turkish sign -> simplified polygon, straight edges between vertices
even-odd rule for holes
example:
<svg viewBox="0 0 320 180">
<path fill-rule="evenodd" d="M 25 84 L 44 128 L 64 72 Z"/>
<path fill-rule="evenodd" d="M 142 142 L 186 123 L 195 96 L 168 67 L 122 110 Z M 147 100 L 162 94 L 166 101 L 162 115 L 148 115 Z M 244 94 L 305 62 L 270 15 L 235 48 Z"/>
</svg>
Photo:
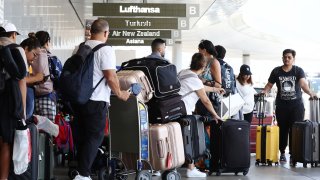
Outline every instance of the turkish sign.
<svg viewBox="0 0 320 180">
<path fill-rule="evenodd" d="M 173 38 L 175 39 L 179 39 L 181 38 L 181 34 L 180 30 L 121 30 L 111 29 L 109 34 L 109 38 L 160 38 L 169 39 Z"/>
<path fill-rule="evenodd" d="M 172 4 L 144 3 L 93 3 L 93 16 L 122 16 L 120 17 L 127 16 L 146 16 L 167 17 L 199 17 L 199 4 Z"/>
<path fill-rule="evenodd" d="M 178 29 L 185 30 L 189 28 L 189 21 L 185 18 L 101 18 L 108 21 L 110 28 L 115 29 L 124 29 L 128 30 L 133 29 Z"/>
</svg>

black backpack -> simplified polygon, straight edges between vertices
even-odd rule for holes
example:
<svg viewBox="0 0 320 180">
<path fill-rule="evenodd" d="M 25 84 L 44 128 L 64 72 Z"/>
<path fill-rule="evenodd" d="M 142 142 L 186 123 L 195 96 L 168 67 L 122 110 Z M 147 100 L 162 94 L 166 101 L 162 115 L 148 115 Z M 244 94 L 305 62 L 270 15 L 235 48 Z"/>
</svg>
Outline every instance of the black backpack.
<svg viewBox="0 0 320 180">
<path fill-rule="evenodd" d="M 72 55 L 64 64 L 62 72 L 60 76 L 60 90 L 62 95 L 62 99 L 70 102 L 76 104 L 85 104 L 90 98 L 93 92 L 103 79 L 103 76 L 98 83 L 94 88 L 92 87 L 93 81 L 94 59 L 94 52 L 107 45 L 107 44 L 103 43 L 98 45 L 92 49 L 90 46 L 81 43 L 78 50 L 76 54 Z"/>
<path fill-rule="evenodd" d="M 221 67 L 221 76 L 222 84 L 221 82 L 222 88 L 224 88 L 227 92 L 231 92 L 233 94 L 235 93 L 236 85 L 235 75 L 232 67 L 227 63 L 223 60 L 222 59 L 218 59 L 219 62 Z"/>
<path fill-rule="evenodd" d="M 5 89 L 5 85 L 6 79 L 13 78 L 11 79 L 19 80 L 23 79 L 26 75 L 27 72 L 25 63 L 23 58 L 18 48 L 16 47 L 20 47 L 19 45 L 15 44 L 11 44 L 6 46 L 1 46 L 0 44 L 0 92 L 1 92 Z"/>
</svg>

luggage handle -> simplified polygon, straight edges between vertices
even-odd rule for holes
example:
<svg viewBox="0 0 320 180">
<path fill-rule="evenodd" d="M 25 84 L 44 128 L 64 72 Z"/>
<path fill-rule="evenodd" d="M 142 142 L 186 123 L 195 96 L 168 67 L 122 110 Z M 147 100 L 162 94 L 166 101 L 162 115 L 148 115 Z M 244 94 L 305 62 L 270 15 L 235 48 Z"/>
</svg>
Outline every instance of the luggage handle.
<svg viewBox="0 0 320 180">
<path fill-rule="evenodd" d="M 258 123 L 259 127 L 261 125 L 263 125 L 263 121 L 265 116 L 265 111 L 264 113 L 265 105 L 264 94 L 262 93 L 260 93 L 258 98 L 259 104 L 259 106 L 257 114 L 258 118 Z"/>
<path fill-rule="evenodd" d="M 319 99 L 316 97 L 311 97 L 309 98 L 310 104 L 310 108 L 312 111 L 310 114 L 310 120 L 313 122 L 317 122 L 319 123 L 320 110 L 319 107 Z"/>
<path fill-rule="evenodd" d="M 163 139 L 162 141 L 161 139 L 157 141 L 157 146 L 158 154 L 159 158 L 164 158 L 164 150 L 163 145 L 164 147 Z"/>
</svg>

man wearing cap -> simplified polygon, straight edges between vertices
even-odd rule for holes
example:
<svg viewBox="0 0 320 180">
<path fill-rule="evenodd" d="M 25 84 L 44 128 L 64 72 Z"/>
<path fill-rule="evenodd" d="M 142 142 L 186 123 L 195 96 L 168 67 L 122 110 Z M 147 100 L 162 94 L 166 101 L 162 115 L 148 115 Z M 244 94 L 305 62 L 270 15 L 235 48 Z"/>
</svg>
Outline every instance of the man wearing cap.
<svg viewBox="0 0 320 180">
<path fill-rule="evenodd" d="M 21 105 L 21 103 L 10 106 L 15 98 L 18 98 L 23 105 L 22 113 L 25 113 L 20 116 L 25 116 L 26 92 L 26 82 L 25 77 L 18 80 L 15 78 L 11 78 L 7 72 L 4 91 L 0 95 L 0 153 L 0 179 L 8 179 L 9 170 L 11 159 L 11 149 L 13 142 L 14 133 L 18 119 L 13 115 L 14 113 L 10 110 L 16 110 L 17 106 Z M 19 34 L 14 24 L 6 22 L 0 26 L 0 45 L 5 46 L 16 43 L 16 38 Z M 18 48 L 22 58 L 24 62 L 19 63 L 24 64 L 26 69 L 23 69 L 23 73 L 27 71 L 27 65 L 26 56 L 24 50 L 20 47 L 14 47 Z M 20 94 L 14 93 L 12 92 L 19 92 L 20 89 L 21 94 Z M 13 60 L 18 61 L 18 58 Z M 25 74 L 21 75 L 25 76 Z M 17 91 L 13 90 L 17 89 Z"/>
<path fill-rule="evenodd" d="M 261 93 L 265 94 L 269 92 L 274 84 L 276 83 L 277 89 L 278 89 L 276 99 L 276 109 L 275 111 L 280 132 L 279 137 L 279 149 L 281 154 L 280 157 L 280 162 L 285 163 L 287 162 L 285 154 L 285 150 L 287 146 L 288 142 L 288 133 L 289 135 L 289 154 L 291 154 L 292 147 L 291 146 L 292 139 L 291 130 L 292 126 L 295 121 L 303 121 L 304 117 L 305 110 L 302 98 L 302 93 L 301 89 L 311 97 L 311 98 L 316 97 L 316 94 L 311 91 L 308 86 L 303 69 L 299 67 L 294 65 L 296 52 L 291 49 L 285 49 L 282 54 L 283 65 L 277 67 L 273 69 L 269 77 L 268 82 Z M 290 166 L 292 161 L 290 156 Z"/>
<path fill-rule="evenodd" d="M 240 67 L 240 72 L 237 78 L 236 83 L 236 87 L 237 91 L 243 99 L 245 102 L 244 107 L 243 105 L 242 111 L 244 118 L 244 120 L 249 121 L 247 122 L 251 123 L 253 115 L 254 101 L 254 94 L 256 94 L 257 93 L 253 87 L 252 77 L 251 76 L 252 74 L 248 65 L 244 64 Z"/>
</svg>

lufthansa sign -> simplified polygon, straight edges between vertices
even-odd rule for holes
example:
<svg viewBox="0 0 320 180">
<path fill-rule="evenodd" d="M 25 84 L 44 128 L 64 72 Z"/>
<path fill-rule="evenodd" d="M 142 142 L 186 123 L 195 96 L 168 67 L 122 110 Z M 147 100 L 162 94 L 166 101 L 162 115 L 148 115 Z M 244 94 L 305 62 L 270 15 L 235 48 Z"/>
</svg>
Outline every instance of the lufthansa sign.
<svg viewBox="0 0 320 180">
<path fill-rule="evenodd" d="M 106 17 L 115 16 L 121 17 L 128 16 L 142 16 L 147 17 L 145 16 L 166 17 L 199 17 L 199 4 L 164 4 L 150 3 L 146 4 L 138 3 L 93 3 L 93 16 L 108 16 Z"/>
<path fill-rule="evenodd" d="M 185 30 L 189 28 L 189 23 L 188 19 L 184 18 L 101 18 L 107 20 L 110 26 L 114 29 L 124 29 L 128 30 L 137 29 L 150 29 L 148 30 L 155 29 L 178 29 Z"/>
</svg>

